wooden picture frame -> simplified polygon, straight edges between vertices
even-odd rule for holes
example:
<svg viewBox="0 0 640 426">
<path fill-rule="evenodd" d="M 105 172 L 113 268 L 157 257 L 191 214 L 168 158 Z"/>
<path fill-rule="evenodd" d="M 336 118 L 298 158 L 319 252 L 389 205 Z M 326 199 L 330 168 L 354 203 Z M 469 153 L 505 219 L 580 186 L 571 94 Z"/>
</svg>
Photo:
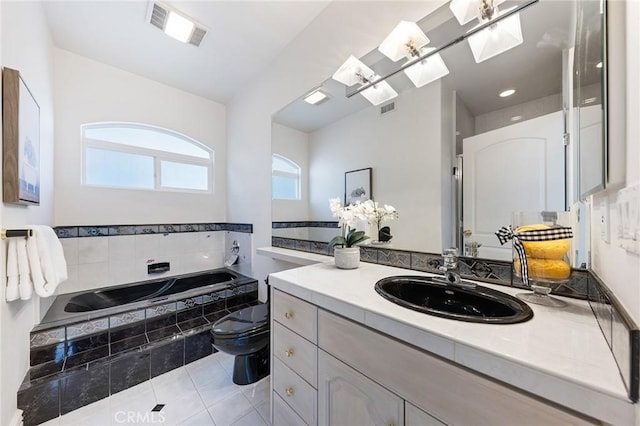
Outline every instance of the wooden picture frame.
<svg viewBox="0 0 640 426">
<path fill-rule="evenodd" d="M 345 172 L 345 206 L 359 202 L 357 201 L 363 202 L 370 199 L 373 199 L 372 194 L 372 168 L 364 168 Z"/>
<path fill-rule="evenodd" d="M 27 205 L 39 205 L 40 197 L 40 110 L 38 104 L 17 70 L 4 67 L 2 71 L 3 132 L 3 201 Z"/>
</svg>

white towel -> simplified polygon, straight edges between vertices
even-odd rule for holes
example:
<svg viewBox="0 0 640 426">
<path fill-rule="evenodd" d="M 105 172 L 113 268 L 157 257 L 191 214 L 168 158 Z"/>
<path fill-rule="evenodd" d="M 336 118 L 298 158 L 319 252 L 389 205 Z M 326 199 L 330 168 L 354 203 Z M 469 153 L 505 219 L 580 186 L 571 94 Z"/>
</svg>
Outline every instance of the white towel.
<svg viewBox="0 0 640 426">
<path fill-rule="evenodd" d="M 7 257 L 7 283 L 5 295 L 6 302 L 17 300 L 20 297 L 19 290 L 19 279 L 17 253 L 17 243 L 15 239 L 11 238 L 8 242 Z"/>
<path fill-rule="evenodd" d="M 33 272 L 36 268 L 32 268 L 32 274 L 35 288 L 37 294 L 42 297 L 48 297 L 52 295 L 59 284 L 68 278 L 67 267 L 62 246 L 60 242 L 52 228 L 47 226 L 34 225 L 29 227 L 33 230 L 33 238 L 37 247 L 37 252 L 41 269 L 40 273 L 44 280 L 40 280 Z"/>
<path fill-rule="evenodd" d="M 29 264 L 26 247 L 26 239 L 18 239 L 16 243 L 17 247 L 17 256 L 19 276 L 19 289 L 20 299 L 27 300 L 31 298 L 33 291 L 33 284 L 31 280 Z"/>
</svg>

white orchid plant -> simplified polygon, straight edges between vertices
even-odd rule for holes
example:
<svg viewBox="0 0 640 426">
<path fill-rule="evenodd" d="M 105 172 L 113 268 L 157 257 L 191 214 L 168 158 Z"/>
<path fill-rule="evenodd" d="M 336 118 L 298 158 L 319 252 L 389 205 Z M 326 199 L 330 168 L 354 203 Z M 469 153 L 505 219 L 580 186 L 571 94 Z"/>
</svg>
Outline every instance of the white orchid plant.
<svg viewBox="0 0 640 426">
<path fill-rule="evenodd" d="M 389 221 L 398 218 L 398 212 L 393 206 L 385 204 L 382 208 L 378 203 L 371 200 L 366 200 L 362 205 L 363 214 L 363 219 L 367 221 L 371 225 L 375 225 L 377 229 L 378 241 L 384 242 L 389 241 L 392 237 L 389 226 L 382 227 L 382 223 L 385 221 Z"/>
<path fill-rule="evenodd" d="M 357 231 L 356 227 L 358 219 L 363 219 L 364 212 L 362 204 L 360 203 L 343 207 L 339 198 L 332 198 L 329 201 L 331 213 L 339 219 L 339 225 L 342 230 L 341 235 L 333 238 L 329 243 L 329 249 L 338 245 L 342 247 L 351 247 L 369 238 L 363 231 Z"/>
<path fill-rule="evenodd" d="M 333 238 L 329 244 L 330 248 L 336 245 L 351 247 L 369 238 L 363 231 L 356 231 L 357 220 L 362 220 L 376 226 L 378 235 L 378 241 L 389 241 L 392 237 L 389 226 L 381 226 L 384 221 L 392 220 L 398 218 L 398 213 L 394 207 L 390 205 L 379 206 L 377 202 L 370 200 L 343 207 L 339 198 L 329 199 L 330 209 L 334 217 L 339 218 L 339 225 L 342 229 L 342 235 Z"/>
</svg>

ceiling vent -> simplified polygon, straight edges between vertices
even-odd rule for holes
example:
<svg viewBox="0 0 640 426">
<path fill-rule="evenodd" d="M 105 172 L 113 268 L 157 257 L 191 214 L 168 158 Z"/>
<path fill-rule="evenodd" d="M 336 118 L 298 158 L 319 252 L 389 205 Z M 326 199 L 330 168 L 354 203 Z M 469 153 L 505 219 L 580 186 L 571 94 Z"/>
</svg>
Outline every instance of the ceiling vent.
<svg viewBox="0 0 640 426">
<path fill-rule="evenodd" d="M 395 110 L 396 109 L 395 104 L 395 102 L 390 102 L 392 103 L 389 103 L 380 107 L 380 115 L 383 115 L 391 112 Z"/>
<path fill-rule="evenodd" d="M 165 32 L 167 32 L 167 21 L 168 23 L 170 13 L 174 13 L 193 22 L 194 25 L 192 30 L 188 36 L 184 42 L 197 46 L 200 45 L 207 32 L 207 28 L 180 12 L 161 2 L 154 1 L 150 4 L 152 5 L 148 20 L 151 24 Z"/>
</svg>

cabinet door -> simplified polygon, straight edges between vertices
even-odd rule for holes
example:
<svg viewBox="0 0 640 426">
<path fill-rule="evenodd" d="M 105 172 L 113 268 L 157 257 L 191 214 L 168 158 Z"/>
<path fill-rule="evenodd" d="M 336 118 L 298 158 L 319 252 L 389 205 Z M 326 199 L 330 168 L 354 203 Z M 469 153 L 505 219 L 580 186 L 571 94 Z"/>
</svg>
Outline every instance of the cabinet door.
<svg viewBox="0 0 640 426">
<path fill-rule="evenodd" d="M 405 402 L 405 426 L 447 426 L 434 417 L 416 407 L 408 402 Z"/>
<path fill-rule="evenodd" d="M 319 350 L 318 361 L 319 378 L 318 401 L 318 413 L 319 425 L 334 426 L 355 425 L 401 426 L 404 422 L 403 400 L 376 383 L 324 352 Z"/>
</svg>

